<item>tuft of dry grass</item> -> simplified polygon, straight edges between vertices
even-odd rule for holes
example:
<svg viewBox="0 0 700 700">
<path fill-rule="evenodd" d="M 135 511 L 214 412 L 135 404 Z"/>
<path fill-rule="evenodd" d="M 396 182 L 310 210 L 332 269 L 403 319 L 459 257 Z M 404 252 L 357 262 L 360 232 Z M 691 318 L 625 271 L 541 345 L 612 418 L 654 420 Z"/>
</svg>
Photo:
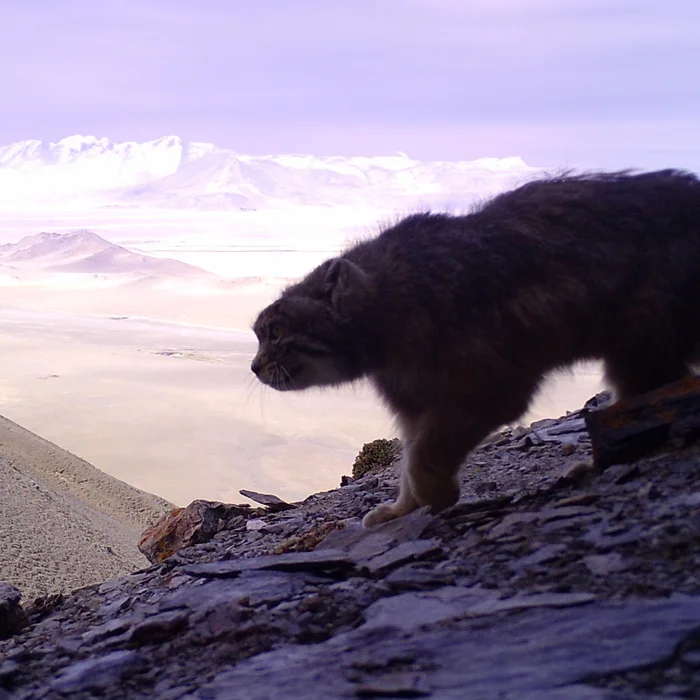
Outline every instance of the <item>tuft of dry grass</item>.
<svg viewBox="0 0 700 700">
<path fill-rule="evenodd" d="M 395 438 L 391 440 L 385 439 L 378 439 L 365 444 L 360 451 L 353 465 L 352 475 L 354 479 L 358 479 L 372 471 L 390 466 L 396 462 L 399 458 L 401 453 L 401 444 L 399 439 Z"/>
</svg>

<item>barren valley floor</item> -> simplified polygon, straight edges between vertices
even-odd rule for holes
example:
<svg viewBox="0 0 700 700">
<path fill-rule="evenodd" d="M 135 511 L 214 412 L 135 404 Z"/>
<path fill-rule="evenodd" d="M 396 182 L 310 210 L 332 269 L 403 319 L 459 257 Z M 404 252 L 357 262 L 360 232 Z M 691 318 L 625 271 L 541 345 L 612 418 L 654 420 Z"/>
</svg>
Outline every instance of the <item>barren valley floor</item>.
<svg viewBox="0 0 700 700">
<path fill-rule="evenodd" d="M 239 488 L 275 493 L 286 499 L 298 500 L 313 492 L 335 487 L 341 475 L 349 473 L 356 453 L 364 442 L 394 433 L 392 421 L 371 390 L 365 386 L 282 395 L 256 384 L 248 368 L 256 347 L 253 334 L 242 330 L 275 292 L 271 287 L 207 296 L 119 290 L 82 291 L 3 288 L 0 309 L 0 366 L 0 403 L 3 415 L 82 457 L 109 474 L 181 505 L 198 498 L 239 502 Z M 602 387 L 597 368 L 582 368 L 546 386 L 525 422 L 575 409 Z M 116 314 L 135 314 L 163 320 L 145 320 Z"/>
</svg>

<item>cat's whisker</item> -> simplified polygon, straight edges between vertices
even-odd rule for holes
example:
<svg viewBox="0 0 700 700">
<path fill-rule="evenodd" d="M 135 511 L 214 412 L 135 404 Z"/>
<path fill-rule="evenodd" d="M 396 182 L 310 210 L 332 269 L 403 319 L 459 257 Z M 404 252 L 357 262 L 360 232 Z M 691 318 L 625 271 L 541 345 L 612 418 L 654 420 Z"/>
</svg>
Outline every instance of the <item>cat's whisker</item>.
<svg viewBox="0 0 700 700">
<path fill-rule="evenodd" d="M 281 365 L 277 365 L 275 369 L 275 388 L 279 391 L 284 388 L 282 369 Z"/>
<path fill-rule="evenodd" d="M 259 389 L 259 399 L 260 415 L 264 424 L 265 421 L 265 405 L 266 397 L 268 393 L 268 388 L 265 384 L 260 384 Z"/>
<path fill-rule="evenodd" d="M 245 383 L 247 389 L 254 387 L 259 380 L 251 373 L 247 376 L 247 379 Z"/>
<path fill-rule="evenodd" d="M 252 398 L 254 394 L 257 390 L 261 383 L 257 382 L 249 381 L 246 389 L 245 396 L 243 400 L 243 406 L 246 407 L 249 405 Z"/>
<path fill-rule="evenodd" d="M 294 383 L 291 376 L 284 366 L 280 365 L 280 368 L 286 377 L 289 388 L 293 388 Z"/>
</svg>

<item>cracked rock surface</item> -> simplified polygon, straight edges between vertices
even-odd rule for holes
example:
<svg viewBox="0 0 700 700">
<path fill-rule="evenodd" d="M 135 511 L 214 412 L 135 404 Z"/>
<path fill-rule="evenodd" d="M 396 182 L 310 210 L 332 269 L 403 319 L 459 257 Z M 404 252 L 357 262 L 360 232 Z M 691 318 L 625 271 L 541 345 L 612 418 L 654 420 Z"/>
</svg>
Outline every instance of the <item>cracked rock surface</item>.
<svg viewBox="0 0 700 700">
<path fill-rule="evenodd" d="M 535 700 L 700 697 L 700 449 L 694 447 L 597 472 L 590 464 L 590 442 L 579 413 L 495 434 L 472 454 L 463 473 L 463 498 L 439 517 L 420 511 L 370 530 L 361 529 L 359 518 L 376 503 L 391 498 L 397 486 L 396 467 L 387 467 L 283 510 L 252 508 L 206 542 L 182 549 L 162 564 L 26 608 L 29 625 L 0 644 L 0 698 L 204 698 L 260 700 L 270 698 L 449 698 Z"/>
</svg>

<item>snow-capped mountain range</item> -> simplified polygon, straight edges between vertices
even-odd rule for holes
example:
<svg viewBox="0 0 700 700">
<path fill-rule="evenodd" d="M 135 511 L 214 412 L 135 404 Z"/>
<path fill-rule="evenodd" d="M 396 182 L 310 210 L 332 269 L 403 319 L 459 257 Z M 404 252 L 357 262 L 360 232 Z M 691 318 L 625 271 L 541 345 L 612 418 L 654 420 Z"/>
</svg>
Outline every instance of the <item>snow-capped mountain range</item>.
<svg viewBox="0 0 700 700">
<path fill-rule="evenodd" d="M 0 209 L 34 206 L 121 206 L 210 209 L 259 209 L 294 205 L 363 206 L 384 209 L 430 206 L 460 207 L 531 178 L 541 171 L 516 158 L 487 158 L 465 162 L 419 162 L 403 154 L 386 157 L 319 157 L 308 155 L 251 156 L 220 148 L 210 143 L 185 142 L 177 136 L 168 136 L 154 141 L 113 143 L 107 139 L 90 136 L 71 136 L 54 143 L 27 140 L 0 147 Z"/>
</svg>

